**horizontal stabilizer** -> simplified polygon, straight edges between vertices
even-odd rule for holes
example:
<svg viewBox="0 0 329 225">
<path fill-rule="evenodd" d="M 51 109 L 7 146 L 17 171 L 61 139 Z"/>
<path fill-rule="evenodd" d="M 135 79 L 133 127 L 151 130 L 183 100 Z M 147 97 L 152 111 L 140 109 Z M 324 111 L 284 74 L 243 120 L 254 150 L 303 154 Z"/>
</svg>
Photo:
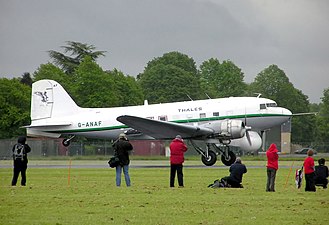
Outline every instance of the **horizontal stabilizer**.
<svg viewBox="0 0 329 225">
<path fill-rule="evenodd" d="M 208 136 L 213 134 L 213 130 L 209 128 L 203 128 L 190 125 L 186 125 L 177 123 L 162 121 L 155 120 L 132 116 L 125 115 L 117 117 L 117 121 L 118 121 L 146 135 L 148 135 L 157 139 L 172 139 L 176 137 L 176 135 L 181 135 L 184 139 L 195 138 L 200 138 Z"/>
<path fill-rule="evenodd" d="M 49 128 L 54 127 L 65 126 L 69 126 L 73 123 L 69 122 L 55 122 L 47 123 L 48 122 L 41 124 L 32 124 L 27 126 L 23 126 L 23 128 L 44 128 L 48 127 Z"/>
</svg>

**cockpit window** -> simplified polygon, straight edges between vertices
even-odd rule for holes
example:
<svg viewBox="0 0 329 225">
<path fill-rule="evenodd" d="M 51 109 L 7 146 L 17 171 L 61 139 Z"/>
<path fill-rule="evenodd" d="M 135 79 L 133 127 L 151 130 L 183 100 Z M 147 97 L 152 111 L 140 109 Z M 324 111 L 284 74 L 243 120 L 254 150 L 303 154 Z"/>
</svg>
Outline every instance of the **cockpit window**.
<svg viewBox="0 0 329 225">
<path fill-rule="evenodd" d="M 260 104 L 260 109 L 266 109 L 266 104 Z"/>
<path fill-rule="evenodd" d="M 266 106 L 269 107 L 277 107 L 277 104 L 275 103 L 266 103 Z"/>
</svg>

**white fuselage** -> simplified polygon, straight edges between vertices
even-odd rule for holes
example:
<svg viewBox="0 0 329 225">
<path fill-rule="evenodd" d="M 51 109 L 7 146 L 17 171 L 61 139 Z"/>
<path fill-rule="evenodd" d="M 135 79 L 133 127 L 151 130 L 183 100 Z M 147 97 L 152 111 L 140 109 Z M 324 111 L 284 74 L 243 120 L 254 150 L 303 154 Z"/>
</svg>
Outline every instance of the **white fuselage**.
<svg viewBox="0 0 329 225">
<path fill-rule="evenodd" d="M 116 139 L 118 134 L 129 128 L 115 119 L 119 116 L 129 115 L 158 120 L 188 124 L 197 126 L 203 124 L 225 119 L 238 119 L 244 121 L 248 127 L 256 131 L 264 130 L 281 124 L 288 120 L 292 113 L 288 109 L 277 107 L 275 102 L 269 99 L 252 97 L 229 97 L 231 98 L 212 99 L 182 102 L 157 104 L 150 105 L 146 104 L 138 106 L 107 108 L 77 108 L 68 115 L 64 115 L 59 117 L 52 117 L 44 119 L 38 119 L 32 120 L 31 128 L 27 128 L 30 135 L 36 135 L 40 133 L 55 137 L 65 134 L 79 135 L 87 137 Z M 56 126 L 44 127 L 45 124 L 59 124 Z M 71 124 L 61 126 L 60 124 Z"/>
</svg>

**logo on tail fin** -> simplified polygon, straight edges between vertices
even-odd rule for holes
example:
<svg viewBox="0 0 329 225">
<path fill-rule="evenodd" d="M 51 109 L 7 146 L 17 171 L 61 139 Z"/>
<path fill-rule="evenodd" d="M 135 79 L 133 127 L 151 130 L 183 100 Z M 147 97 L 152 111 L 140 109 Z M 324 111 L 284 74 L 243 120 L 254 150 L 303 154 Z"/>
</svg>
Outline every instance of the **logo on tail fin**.
<svg viewBox="0 0 329 225">
<path fill-rule="evenodd" d="M 41 97 L 41 101 L 45 103 L 47 103 L 48 99 L 47 92 L 46 91 L 42 93 L 41 91 L 36 91 L 38 92 L 34 92 L 34 94 Z"/>
</svg>

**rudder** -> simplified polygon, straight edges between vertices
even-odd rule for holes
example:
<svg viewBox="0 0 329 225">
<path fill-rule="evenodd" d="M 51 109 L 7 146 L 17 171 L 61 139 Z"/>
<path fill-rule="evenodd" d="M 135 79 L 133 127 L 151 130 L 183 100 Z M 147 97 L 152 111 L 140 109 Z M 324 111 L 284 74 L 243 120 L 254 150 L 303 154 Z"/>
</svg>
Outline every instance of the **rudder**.
<svg viewBox="0 0 329 225">
<path fill-rule="evenodd" d="M 59 83 L 53 80 L 40 80 L 32 84 L 31 105 L 31 120 L 47 119 L 60 116 L 64 116 L 76 113 L 79 108 L 73 100 L 69 95 Z"/>
</svg>

